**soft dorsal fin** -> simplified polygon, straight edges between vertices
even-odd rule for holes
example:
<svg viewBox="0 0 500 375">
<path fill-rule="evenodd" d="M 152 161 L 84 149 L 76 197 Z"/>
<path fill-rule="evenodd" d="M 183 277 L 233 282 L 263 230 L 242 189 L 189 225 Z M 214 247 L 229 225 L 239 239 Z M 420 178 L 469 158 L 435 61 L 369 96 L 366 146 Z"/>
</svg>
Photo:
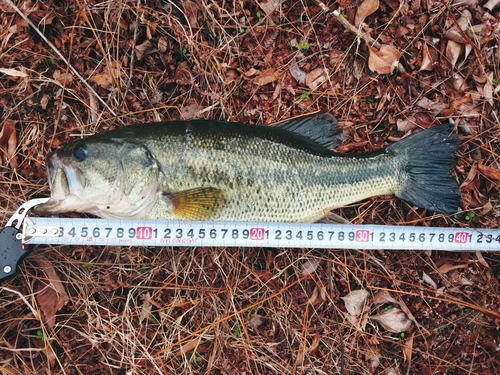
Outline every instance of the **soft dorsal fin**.
<svg viewBox="0 0 500 375">
<path fill-rule="evenodd" d="M 327 112 L 320 112 L 297 117 L 278 123 L 271 125 L 274 127 L 282 129 L 303 137 L 311 141 L 321 149 L 329 149 L 337 147 L 342 141 L 342 129 L 335 117 Z"/>
</svg>

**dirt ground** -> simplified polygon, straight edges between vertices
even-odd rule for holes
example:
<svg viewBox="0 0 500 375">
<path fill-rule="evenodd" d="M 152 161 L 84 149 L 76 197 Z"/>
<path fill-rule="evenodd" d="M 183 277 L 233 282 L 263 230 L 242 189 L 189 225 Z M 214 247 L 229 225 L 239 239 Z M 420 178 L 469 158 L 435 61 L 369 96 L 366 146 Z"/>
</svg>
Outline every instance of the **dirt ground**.
<svg viewBox="0 0 500 375">
<path fill-rule="evenodd" d="M 417 130 L 452 121 L 462 142 L 457 165 L 451 172 L 461 186 L 461 211 L 452 215 L 434 214 L 390 196 L 377 197 L 333 211 L 353 223 L 455 227 L 500 228 L 500 123 L 499 119 L 500 1 L 350 0 L 317 2 L 312 0 L 58 1 L 0 0 L 0 105 L 2 129 L 0 135 L 0 225 L 4 225 L 19 205 L 32 198 L 49 196 L 44 157 L 48 152 L 76 138 L 136 123 L 199 118 L 268 124 L 315 111 L 329 111 L 340 121 L 345 136 L 339 152 L 359 153 L 380 149 Z M 492 252 L 387 251 L 262 248 L 123 247 L 41 246 L 21 263 L 19 275 L 0 284 L 0 374 L 448 374 L 500 375 L 500 255 Z"/>
</svg>

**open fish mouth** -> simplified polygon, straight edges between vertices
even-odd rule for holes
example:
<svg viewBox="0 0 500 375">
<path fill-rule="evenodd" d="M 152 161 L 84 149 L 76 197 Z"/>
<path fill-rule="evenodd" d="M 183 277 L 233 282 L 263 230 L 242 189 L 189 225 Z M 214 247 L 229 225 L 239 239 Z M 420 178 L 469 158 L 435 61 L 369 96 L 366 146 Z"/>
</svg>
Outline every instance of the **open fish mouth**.
<svg viewBox="0 0 500 375">
<path fill-rule="evenodd" d="M 73 201 L 77 202 L 82 194 L 84 189 L 84 184 L 83 177 L 78 169 L 72 166 L 64 165 L 59 159 L 56 152 L 53 152 L 46 156 L 46 164 L 48 181 L 51 194 L 50 200 L 36 208 L 36 212 L 58 212 L 67 211 L 72 208 L 67 206 Z"/>
</svg>

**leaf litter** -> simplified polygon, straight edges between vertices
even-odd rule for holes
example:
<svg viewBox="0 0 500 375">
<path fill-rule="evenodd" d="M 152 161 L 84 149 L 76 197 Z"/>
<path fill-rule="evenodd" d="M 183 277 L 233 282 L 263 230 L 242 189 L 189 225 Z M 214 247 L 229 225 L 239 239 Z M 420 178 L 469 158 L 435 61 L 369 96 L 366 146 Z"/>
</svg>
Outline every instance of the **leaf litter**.
<svg viewBox="0 0 500 375">
<path fill-rule="evenodd" d="M 436 215 L 384 196 L 334 210 L 332 214 L 352 223 L 457 227 L 498 228 L 500 223 L 498 93 L 498 1 L 450 2 L 348 1 L 299 4 L 279 0 L 226 2 L 215 0 L 150 3 L 137 7 L 136 3 L 95 1 L 86 4 L 18 1 L 13 4 L 35 24 L 32 28 L 7 1 L 0 2 L 0 31 L 4 37 L 0 46 L 0 108 L 3 114 L 0 148 L 2 155 L 2 224 L 25 199 L 48 195 L 44 158 L 49 151 L 77 137 L 134 123 L 202 117 L 256 124 L 269 123 L 324 109 L 333 113 L 343 125 L 344 141 L 338 150 L 354 153 L 374 151 L 414 131 L 452 120 L 463 142 L 453 174 L 462 188 L 461 212 L 451 216 Z M 500 365 L 497 353 L 500 260 L 497 254 L 291 249 L 138 248 L 46 247 L 38 249 L 21 264 L 20 274 L 0 286 L 0 366 L 14 373 L 13 364 L 29 373 L 154 373 L 199 374 L 351 373 L 494 373 Z M 52 269 L 43 272 L 34 257 L 40 251 Z M 364 290 L 358 299 L 349 297 L 351 292 Z M 425 274 L 438 288 L 422 282 Z"/>
</svg>

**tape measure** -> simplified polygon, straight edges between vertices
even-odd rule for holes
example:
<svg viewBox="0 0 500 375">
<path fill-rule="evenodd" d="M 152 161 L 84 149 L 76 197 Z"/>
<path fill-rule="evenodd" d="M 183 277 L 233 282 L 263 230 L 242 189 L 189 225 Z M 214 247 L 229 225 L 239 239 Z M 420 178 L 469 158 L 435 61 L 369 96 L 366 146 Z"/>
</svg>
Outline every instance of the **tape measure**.
<svg viewBox="0 0 500 375">
<path fill-rule="evenodd" d="M 203 246 L 248 247 L 317 248 L 406 250 L 485 251 L 500 251 L 500 229 L 439 228 L 435 227 L 368 225 L 281 223 L 217 222 L 196 221 L 128 220 L 26 217 L 23 222 L 22 237 L 23 244 L 86 245 L 139 246 Z"/>
</svg>

